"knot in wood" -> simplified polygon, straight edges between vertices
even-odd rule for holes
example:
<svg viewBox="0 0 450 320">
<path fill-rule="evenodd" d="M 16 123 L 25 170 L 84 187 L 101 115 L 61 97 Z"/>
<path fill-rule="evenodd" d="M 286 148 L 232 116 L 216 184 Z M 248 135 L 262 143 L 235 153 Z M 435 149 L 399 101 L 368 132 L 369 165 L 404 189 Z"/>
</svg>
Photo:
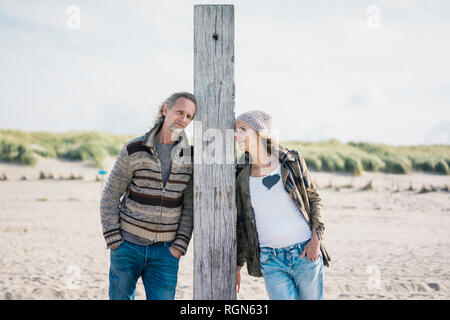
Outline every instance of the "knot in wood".
<svg viewBox="0 0 450 320">
<path fill-rule="evenodd" d="M 213 38 L 216 42 L 218 39 L 218 34 L 216 33 L 213 34 Z"/>
</svg>

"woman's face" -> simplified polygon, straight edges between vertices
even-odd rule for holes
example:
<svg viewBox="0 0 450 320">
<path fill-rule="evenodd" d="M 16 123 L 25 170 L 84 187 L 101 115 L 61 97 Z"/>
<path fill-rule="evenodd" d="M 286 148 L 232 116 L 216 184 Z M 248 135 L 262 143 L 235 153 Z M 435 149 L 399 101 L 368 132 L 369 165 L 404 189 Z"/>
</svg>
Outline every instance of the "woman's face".
<svg viewBox="0 0 450 320">
<path fill-rule="evenodd" d="M 235 133 L 235 139 L 238 144 L 240 151 L 246 151 L 253 150 L 257 145 L 258 135 L 257 137 L 256 131 L 252 129 L 249 125 L 243 122 L 239 121 L 235 124 L 236 135 Z"/>
</svg>

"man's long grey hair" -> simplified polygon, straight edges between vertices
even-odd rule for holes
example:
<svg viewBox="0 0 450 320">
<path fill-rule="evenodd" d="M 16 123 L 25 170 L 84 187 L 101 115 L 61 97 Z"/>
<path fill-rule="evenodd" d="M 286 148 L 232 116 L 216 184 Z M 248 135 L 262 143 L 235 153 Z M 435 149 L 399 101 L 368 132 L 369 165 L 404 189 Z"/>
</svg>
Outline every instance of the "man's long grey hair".
<svg viewBox="0 0 450 320">
<path fill-rule="evenodd" d="M 165 116 L 163 114 L 163 108 L 165 105 L 169 109 L 173 107 L 177 99 L 181 97 L 191 100 L 196 106 L 196 100 L 194 95 L 190 93 L 186 92 L 177 92 L 175 93 L 174 93 L 162 102 L 159 107 L 158 112 L 155 119 L 155 123 L 159 122 L 160 121 L 164 121 Z M 194 115 L 195 117 L 195 112 Z"/>
</svg>

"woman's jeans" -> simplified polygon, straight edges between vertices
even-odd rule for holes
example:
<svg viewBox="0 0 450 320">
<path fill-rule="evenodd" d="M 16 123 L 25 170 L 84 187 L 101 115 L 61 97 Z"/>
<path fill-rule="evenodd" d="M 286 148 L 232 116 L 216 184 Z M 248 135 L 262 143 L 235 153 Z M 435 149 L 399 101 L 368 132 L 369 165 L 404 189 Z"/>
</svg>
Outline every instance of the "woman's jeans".
<svg viewBox="0 0 450 320">
<path fill-rule="evenodd" d="M 142 280 L 145 290 L 147 300 L 173 300 L 175 296 L 175 291 L 177 283 L 177 279 L 179 260 L 172 255 L 169 249 L 171 243 L 156 243 L 152 245 L 144 246 L 137 245 L 125 240 L 118 248 L 110 251 L 109 296 L 111 300 L 129 300 L 135 298 L 135 290 L 137 281 L 142 275 Z"/>
<path fill-rule="evenodd" d="M 320 253 L 319 259 L 310 261 L 305 257 L 299 258 L 309 240 L 305 242 L 281 248 L 276 248 L 262 247 L 260 250 L 260 256 L 261 266 L 266 288 L 270 299 L 275 300 L 322 300 L 324 296 L 323 269 L 323 262 L 322 253 Z"/>
</svg>

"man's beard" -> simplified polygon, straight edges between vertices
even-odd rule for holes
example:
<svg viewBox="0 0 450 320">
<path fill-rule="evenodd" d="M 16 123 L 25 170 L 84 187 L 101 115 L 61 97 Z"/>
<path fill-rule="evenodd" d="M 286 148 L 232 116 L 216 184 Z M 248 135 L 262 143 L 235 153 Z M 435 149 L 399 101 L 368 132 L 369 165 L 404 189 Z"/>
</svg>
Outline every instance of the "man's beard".
<svg viewBox="0 0 450 320">
<path fill-rule="evenodd" d="M 173 125 L 172 124 L 170 128 L 171 130 L 171 139 L 172 141 L 176 141 L 181 133 L 181 132 L 185 129 L 176 127 Z"/>
</svg>

